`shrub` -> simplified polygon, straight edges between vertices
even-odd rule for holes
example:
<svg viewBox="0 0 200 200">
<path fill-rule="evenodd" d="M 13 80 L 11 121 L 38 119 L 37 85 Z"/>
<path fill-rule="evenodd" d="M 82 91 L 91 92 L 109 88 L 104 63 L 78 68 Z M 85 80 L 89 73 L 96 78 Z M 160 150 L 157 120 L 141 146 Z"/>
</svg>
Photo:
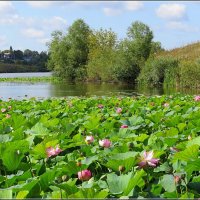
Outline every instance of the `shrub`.
<svg viewBox="0 0 200 200">
<path fill-rule="evenodd" d="M 170 57 L 164 58 L 166 57 L 160 57 L 162 58 L 157 58 L 153 59 L 153 58 L 148 59 L 144 66 L 141 70 L 141 72 L 139 75 L 138 79 L 137 79 L 140 84 L 149 85 L 161 85 L 165 83 L 165 84 L 169 85 L 175 84 L 177 76 L 177 71 L 179 63 L 180 62 L 176 59 Z"/>
<path fill-rule="evenodd" d="M 181 87 L 200 87 L 200 64 L 199 60 L 196 60 L 196 62 L 186 61 L 181 63 L 181 66 L 179 68 L 180 84 Z"/>
</svg>

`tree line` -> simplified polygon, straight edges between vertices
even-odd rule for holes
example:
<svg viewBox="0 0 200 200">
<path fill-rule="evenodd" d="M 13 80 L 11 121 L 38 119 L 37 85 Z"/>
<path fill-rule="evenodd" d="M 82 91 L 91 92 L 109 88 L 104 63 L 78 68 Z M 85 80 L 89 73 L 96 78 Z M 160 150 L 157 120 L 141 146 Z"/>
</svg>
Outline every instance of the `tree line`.
<svg viewBox="0 0 200 200">
<path fill-rule="evenodd" d="M 119 40 L 116 33 L 110 29 L 106 29 L 92 30 L 82 19 L 78 19 L 68 28 L 66 33 L 59 31 L 53 31 L 51 42 L 48 43 L 48 47 L 49 57 L 47 65 L 50 70 L 54 71 L 55 75 L 67 80 L 74 81 L 78 80 L 85 81 L 118 81 L 135 82 L 139 76 L 140 73 L 147 60 L 159 52 L 164 50 L 161 46 L 160 42 L 153 41 L 154 36 L 152 30 L 144 23 L 137 21 L 133 22 L 128 28 L 126 38 Z"/>
<path fill-rule="evenodd" d="M 47 52 L 43 51 L 39 53 L 38 51 L 33 51 L 29 49 L 23 50 L 25 51 L 17 50 L 13 50 L 12 46 L 11 45 L 9 50 L 6 50 L 0 51 L 0 72 L 19 72 L 38 71 L 43 72 L 48 71 L 47 67 L 47 63 L 48 57 L 49 57 Z"/>
</svg>

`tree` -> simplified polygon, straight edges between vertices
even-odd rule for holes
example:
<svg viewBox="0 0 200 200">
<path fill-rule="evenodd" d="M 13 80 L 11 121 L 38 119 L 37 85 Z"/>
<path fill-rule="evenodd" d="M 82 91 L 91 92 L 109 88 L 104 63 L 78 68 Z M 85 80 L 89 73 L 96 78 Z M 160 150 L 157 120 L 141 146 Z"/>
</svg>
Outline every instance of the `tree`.
<svg viewBox="0 0 200 200">
<path fill-rule="evenodd" d="M 47 63 L 46 65 L 48 58 L 47 52 L 43 52 L 43 51 L 39 54 L 39 58 L 37 62 L 37 63 L 39 70 L 39 71 L 44 72 L 48 71 L 47 68 Z"/>
<path fill-rule="evenodd" d="M 117 48 L 117 55 L 116 57 L 117 61 L 114 69 L 114 73 L 117 79 L 121 81 L 130 82 L 134 82 L 135 80 L 138 76 L 140 71 L 139 66 L 139 62 L 132 49 L 130 45 L 130 43 L 127 39 L 123 39 L 119 44 Z"/>
<path fill-rule="evenodd" d="M 54 69 L 53 70 L 57 76 L 71 80 L 75 80 L 77 78 L 85 78 L 83 77 L 78 77 L 79 74 L 85 74 L 83 73 L 79 73 L 85 70 L 86 72 L 85 65 L 87 64 L 89 48 L 88 47 L 88 37 L 90 32 L 90 28 L 89 27 L 82 19 L 78 19 L 69 27 L 66 35 L 63 35 L 63 33 L 58 31 L 53 33 L 52 35 L 52 39 L 49 45 L 49 48 L 50 58 L 48 62 L 48 67 L 52 69 Z"/>
<path fill-rule="evenodd" d="M 91 79 L 107 81 L 113 80 L 115 78 L 114 73 L 114 66 L 116 61 L 116 55 L 117 35 L 111 29 L 107 30 L 100 29 L 99 31 L 94 31 L 90 34 L 89 39 L 89 48 L 88 63 L 87 67 L 88 77 Z"/>
<path fill-rule="evenodd" d="M 56 76 L 63 78 L 70 77 L 69 70 L 67 70 L 68 63 L 66 57 L 67 59 L 67 55 L 66 54 L 69 48 L 67 47 L 70 46 L 66 43 L 64 39 L 65 39 L 62 32 L 58 31 L 54 31 L 51 35 L 52 37 L 51 42 L 48 43 L 48 47 L 49 57 L 47 64 L 48 69 L 53 71 Z"/>
<path fill-rule="evenodd" d="M 9 51 L 10 55 L 13 55 L 13 50 L 12 46 L 10 46 L 10 50 Z"/>
<path fill-rule="evenodd" d="M 23 52 L 20 50 L 14 50 L 15 59 L 18 60 L 22 60 L 23 58 Z"/>
<path fill-rule="evenodd" d="M 118 55 L 117 57 L 119 61 L 115 68 L 115 73 L 117 77 L 118 80 L 126 81 L 130 82 L 134 82 L 137 78 L 139 74 L 142 67 L 149 56 L 151 51 L 151 47 L 153 36 L 153 34 L 149 27 L 141 22 L 137 21 L 133 23 L 132 23 L 130 27 L 128 27 L 127 36 L 128 37 L 121 41 L 118 47 Z"/>
<path fill-rule="evenodd" d="M 151 44 L 151 50 L 150 55 L 152 55 L 153 56 L 162 51 L 164 51 L 164 49 L 162 47 L 160 42 L 154 42 L 154 40 Z"/>
<path fill-rule="evenodd" d="M 32 51 L 28 49 L 24 50 L 24 56 L 27 57 L 31 57 L 32 55 Z"/>
<path fill-rule="evenodd" d="M 129 41 L 128 48 L 132 51 L 135 57 L 137 58 L 141 68 L 141 66 L 148 58 L 150 54 L 152 45 L 153 33 L 147 25 L 141 22 L 137 21 L 133 23 L 132 23 L 130 27 L 129 26 L 127 34 Z"/>
<path fill-rule="evenodd" d="M 88 25 L 81 19 L 78 19 L 73 23 L 71 27 L 69 27 L 68 32 L 67 38 L 70 44 L 69 57 L 72 61 L 74 65 L 74 67 L 78 67 L 86 65 L 88 57 L 89 50 L 88 45 L 88 37 L 90 33 L 90 29 Z"/>
</svg>

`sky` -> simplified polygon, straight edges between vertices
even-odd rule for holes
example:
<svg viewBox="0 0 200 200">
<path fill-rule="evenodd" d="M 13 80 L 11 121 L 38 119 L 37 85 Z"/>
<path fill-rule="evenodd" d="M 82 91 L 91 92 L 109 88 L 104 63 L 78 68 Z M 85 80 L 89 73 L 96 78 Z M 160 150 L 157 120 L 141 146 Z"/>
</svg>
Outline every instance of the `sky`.
<svg viewBox="0 0 200 200">
<path fill-rule="evenodd" d="M 155 41 L 161 42 L 163 48 L 168 50 L 186 45 L 200 40 L 200 1 L 0 1 L 0 50 L 8 49 L 11 45 L 14 51 L 19 49 L 23 51 L 27 49 L 39 51 L 48 51 L 47 42 L 51 41 L 51 33 L 56 30 L 60 30 L 65 33 L 66 33 L 69 26 L 71 26 L 74 21 L 81 18 L 89 25 L 91 29 L 98 30 L 101 28 L 106 29 L 110 28 L 117 33 L 118 39 L 122 39 L 126 37 L 127 30 L 130 25 L 136 21 L 140 21 L 148 25 L 153 32 Z"/>
</svg>

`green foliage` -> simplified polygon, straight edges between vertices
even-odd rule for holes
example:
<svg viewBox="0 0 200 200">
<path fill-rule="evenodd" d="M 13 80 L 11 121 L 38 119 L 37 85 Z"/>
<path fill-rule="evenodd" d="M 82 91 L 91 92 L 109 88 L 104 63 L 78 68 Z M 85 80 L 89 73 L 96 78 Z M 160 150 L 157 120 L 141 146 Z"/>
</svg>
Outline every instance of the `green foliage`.
<svg viewBox="0 0 200 200">
<path fill-rule="evenodd" d="M 147 25 L 141 22 L 137 21 L 133 23 L 132 23 L 128 30 L 127 34 L 127 38 L 121 41 L 118 47 L 118 63 L 115 67 L 115 73 L 118 80 L 122 81 L 135 82 L 135 81 L 139 74 L 141 69 L 146 61 L 150 55 L 152 46 L 153 33 Z"/>
<path fill-rule="evenodd" d="M 140 74 L 138 78 L 138 82 L 141 84 L 152 85 L 159 85 L 164 83 L 167 85 L 172 85 L 176 83 L 176 80 L 178 76 L 178 68 L 179 64 L 178 60 L 170 57 L 168 58 L 162 57 L 160 58 L 151 58 L 147 61 L 142 69 Z"/>
<path fill-rule="evenodd" d="M 200 85 L 200 63 L 198 59 L 197 58 L 196 62 L 192 61 L 189 61 L 181 62 L 179 69 L 179 86 L 186 87 L 194 87 L 198 88 Z"/>
<path fill-rule="evenodd" d="M 18 199 L 29 198 L 123 198 L 200 198 L 199 186 L 200 176 L 199 172 L 200 168 L 199 154 L 200 140 L 199 131 L 200 115 L 198 111 L 200 107 L 199 102 L 195 101 L 193 96 L 173 95 L 175 96 L 127 97 L 115 97 L 67 98 L 38 100 L 34 99 L 18 101 L 18 100 L 1 101 L 1 108 L 10 108 L 0 114 L 0 198 L 14 198 Z M 159 163 L 156 167 L 147 166 L 142 169 L 138 167 L 144 151 L 153 151 L 153 158 L 159 158 Z M 87 181 L 78 180 L 77 172 L 88 169 L 92 172 L 92 177 Z M 99 145 L 99 139 L 108 138 L 113 142 L 110 148 L 104 148 Z M 57 155 L 49 157 L 46 150 L 50 147 L 54 148 L 59 147 L 63 150 Z M 90 144 L 85 143 L 85 137 L 91 134 L 95 140 Z M 123 108 L 121 113 L 116 113 L 116 107 Z M 121 128 L 121 124 L 127 124 L 129 128 Z M 166 102 L 170 103 L 168 107 L 163 106 Z M 103 108 L 98 108 L 99 104 L 103 104 Z M 6 118 L 8 113 L 11 118 Z M 188 139 L 189 134 L 192 138 Z"/>
<path fill-rule="evenodd" d="M 118 60 L 117 57 L 116 49 L 117 41 L 117 37 L 115 33 L 110 29 L 111 30 L 105 30 L 101 29 L 98 31 L 94 31 L 90 34 L 89 39 L 89 52 L 87 69 L 88 75 L 88 79 L 91 80 L 95 80 L 110 81 L 114 79 L 113 69 L 115 65 L 116 65 Z"/>
<path fill-rule="evenodd" d="M 144 60 L 145 61 L 147 60 L 150 54 L 151 50 L 151 46 L 153 37 L 153 33 L 147 25 L 141 22 L 137 21 L 131 24 L 131 25 L 128 29 L 127 35 L 128 35 L 129 40 L 131 43 L 129 48 L 133 48 L 131 49 L 134 53 L 136 58 L 140 61 Z"/>
<path fill-rule="evenodd" d="M 73 80 L 83 78 L 80 76 L 85 76 L 85 71 L 84 69 L 86 64 L 87 64 L 89 48 L 88 50 L 88 38 L 90 31 L 90 29 L 88 25 L 81 19 L 79 19 L 74 22 L 68 29 L 68 30 L 65 36 L 62 32 L 56 31 L 52 34 L 52 40 L 50 44 L 49 42 L 49 46 L 50 58 L 48 62 L 48 68 L 54 71 L 56 75 L 64 79 Z"/>
<path fill-rule="evenodd" d="M 117 79 L 117 80 L 121 81 L 130 82 L 134 82 L 138 75 L 140 71 L 139 65 L 140 61 L 135 54 L 134 45 L 129 40 L 125 39 L 126 40 L 121 41 L 119 45 L 118 44 L 117 55 L 117 62 L 114 68 L 114 73 Z"/>
<path fill-rule="evenodd" d="M 50 58 L 48 62 L 48 68 L 54 71 L 55 75 L 65 79 L 73 80 L 118 81 L 134 82 L 139 74 L 140 69 L 151 53 L 159 52 L 161 44 L 152 42 L 153 34 L 149 27 L 141 22 L 135 21 L 128 29 L 127 38 L 119 42 L 117 39 L 117 35 L 111 29 L 107 30 L 100 29 L 91 31 L 83 20 L 76 20 L 68 30 L 66 35 L 60 32 L 54 32 L 52 35 L 52 40 L 49 45 Z"/>
<path fill-rule="evenodd" d="M 151 44 L 151 49 L 150 56 L 154 57 L 156 55 L 161 52 L 164 52 L 164 48 L 163 50 L 162 46 L 160 42 L 154 42 L 154 40 Z"/>
</svg>

